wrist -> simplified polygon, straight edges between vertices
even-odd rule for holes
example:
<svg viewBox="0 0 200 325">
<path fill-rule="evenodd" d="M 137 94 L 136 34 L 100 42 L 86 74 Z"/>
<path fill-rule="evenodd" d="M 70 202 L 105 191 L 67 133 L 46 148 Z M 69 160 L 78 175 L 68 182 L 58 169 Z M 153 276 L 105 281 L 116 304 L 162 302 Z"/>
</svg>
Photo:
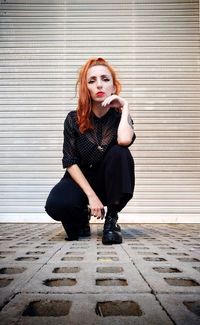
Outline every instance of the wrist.
<svg viewBox="0 0 200 325">
<path fill-rule="evenodd" d="M 88 190 L 86 193 L 88 200 L 94 196 L 95 194 L 93 190 Z"/>
<path fill-rule="evenodd" d="M 126 99 L 123 99 L 122 106 L 123 109 L 128 109 L 128 103 Z"/>
<path fill-rule="evenodd" d="M 128 104 L 125 104 L 121 109 L 123 115 L 128 115 L 129 113 L 129 109 Z"/>
</svg>

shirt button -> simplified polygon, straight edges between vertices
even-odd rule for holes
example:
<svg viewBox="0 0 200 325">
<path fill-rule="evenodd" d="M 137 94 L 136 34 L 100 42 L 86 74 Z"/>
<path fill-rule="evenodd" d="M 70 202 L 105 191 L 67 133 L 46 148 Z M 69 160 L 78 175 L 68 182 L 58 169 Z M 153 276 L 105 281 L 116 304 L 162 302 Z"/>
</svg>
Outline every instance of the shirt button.
<svg viewBox="0 0 200 325">
<path fill-rule="evenodd" d="M 89 167 L 92 168 L 93 166 L 91 163 Z"/>
</svg>

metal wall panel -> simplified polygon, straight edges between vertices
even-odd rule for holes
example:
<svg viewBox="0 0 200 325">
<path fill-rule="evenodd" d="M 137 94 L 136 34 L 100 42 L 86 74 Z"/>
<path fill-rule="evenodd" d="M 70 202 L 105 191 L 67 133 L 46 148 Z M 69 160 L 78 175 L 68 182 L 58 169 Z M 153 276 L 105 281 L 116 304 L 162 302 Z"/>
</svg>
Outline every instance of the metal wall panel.
<svg viewBox="0 0 200 325">
<path fill-rule="evenodd" d="M 1 2 L 0 47 L 0 102 L 1 106 L 0 119 L 0 221 L 23 221 L 38 222 L 50 220 L 44 211 L 44 203 L 50 189 L 60 178 L 64 172 L 61 165 L 63 121 L 68 111 L 76 108 L 75 87 L 78 69 L 90 56 L 103 56 L 116 67 L 123 86 L 122 95 L 128 99 L 135 123 L 137 139 L 131 148 L 136 164 L 136 187 L 134 197 L 123 211 L 124 220 L 132 222 L 199 222 L 200 172 L 200 142 L 199 41 L 199 0 L 107 0 L 77 0 L 73 1 L 67 0 L 9 0 Z"/>
</svg>

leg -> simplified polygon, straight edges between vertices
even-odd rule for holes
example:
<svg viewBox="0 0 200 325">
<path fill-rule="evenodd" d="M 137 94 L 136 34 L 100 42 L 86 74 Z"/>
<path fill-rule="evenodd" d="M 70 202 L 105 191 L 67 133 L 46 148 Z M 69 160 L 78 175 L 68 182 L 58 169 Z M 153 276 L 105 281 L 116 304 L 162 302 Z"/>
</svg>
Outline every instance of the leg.
<svg viewBox="0 0 200 325">
<path fill-rule="evenodd" d="M 102 240 L 104 244 L 122 243 L 122 237 L 120 231 L 120 227 L 117 225 L 118 215 L 117 213 L 122 210 L 129 200 L 132 198 L 134 189 L 135 182 L 134 171 L 134 162 L 132 157 L 128 148 L 117 145 L 115 145 L 108 151 L 100 168 L 99 173 L 97 177 L 97 193 L 103 193 L 104 199 L 108 208 L 108 210 L 105 218 L 105 222 L 103 236 Z"/>
<path fill-rule="evenodd" d="M 134 171 L 134 162 L 130 152 L 128 148 L 117 145 L 114 145 L 109 151 L 105 157 L 104 162 L 104 170 L 105 188 L 107 200 L 107 207 L 115 205 L 119 206 L 118 207 L 118 211 L 120 211 L 124 208 L 128 201 L 132 198 L 134 189 L 135 182 Z"/>
<path fill-rule="evenodd" d="M 84 210 L 87 204 L 87 197 L 77 184 L 71 179 L 66 177 L 67 178 L 62 178 L 60 182 L 54 186 L 49 195 L 46 202 L 45 210 L 54 220 L 61 221 L 63 226 L 66 231 L 68 235 L 69 239 L 77 239 L 80 230 L 84 222 L 85 214 Z"/>
</svg>

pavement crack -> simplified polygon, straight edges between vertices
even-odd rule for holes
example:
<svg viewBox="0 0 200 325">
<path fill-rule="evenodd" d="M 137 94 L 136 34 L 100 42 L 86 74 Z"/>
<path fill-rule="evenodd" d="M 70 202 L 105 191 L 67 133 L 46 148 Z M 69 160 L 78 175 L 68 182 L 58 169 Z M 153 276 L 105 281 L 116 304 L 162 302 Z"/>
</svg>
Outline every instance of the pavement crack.
<svg viewBox="0 0 200 325">
<path fill-rule="evenodd" d="M 160 306 L 163 310 L 174 325 L 177 325 L 175 321 L 173 320 L 171 316 L 168 312 L 166 308 L 162 305 L 161 301 L 160 301 L 154 291 L 154 296 L 156 300 L 159 304 Z"/>
<path fill-rule="evenodd" d="M 132 258 L 124 248 L 125 247 L 122 247 L 124 251 L 128 256 L 131 260 L 133 264 L 142 278 L 148 286 L 152 295 L 156 298 L 155 299 L 159 304 L 161 308 L 166 314 L 173 324 L 176 325 L 176 324 L 169 313 L 168 312 L 162 304 L 158 298 L 155 291 L 151 286 L 143 275 L 140 270 L 137 266 L 132 260 Z"/>
<path fill-rule="evenodd" d="M 15 297 L 21 293 L 22 292 L 17 292 L 13 293 L 10 297 L 7 298 L 9 299 L 5 300 L 4 304 L 0 307 L 0 312 L 12 301 Z"/>
</svg>

